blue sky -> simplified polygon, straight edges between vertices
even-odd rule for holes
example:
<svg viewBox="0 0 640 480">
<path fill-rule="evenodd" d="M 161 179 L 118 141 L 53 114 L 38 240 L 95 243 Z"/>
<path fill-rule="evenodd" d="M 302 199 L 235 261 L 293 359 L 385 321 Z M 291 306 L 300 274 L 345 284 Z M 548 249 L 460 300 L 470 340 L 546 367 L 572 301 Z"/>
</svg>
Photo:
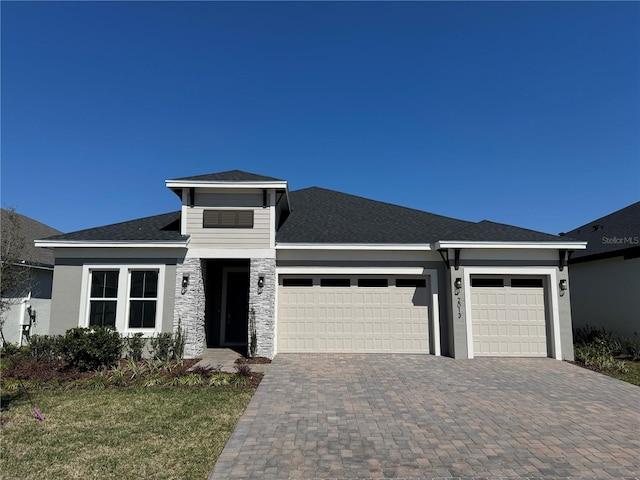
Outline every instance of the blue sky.
<svg viewBox="0 0 640 480">
<path fill-rule="evenodd" d="M 579 2 L 404 2 L 257 2 L 2 2 L 1 8 L 1 198 L 3 207 L 16 206 L 18 211 L 66 232 L 180 209 L 177 197 L 163 186 L 166 179 L 236 169 L 287 179 L 291 190 L 315 185 L 471 221 L 487 219 L 552 233 L 568 230 L 640 200 L 640 2 Z"/>
</svg>

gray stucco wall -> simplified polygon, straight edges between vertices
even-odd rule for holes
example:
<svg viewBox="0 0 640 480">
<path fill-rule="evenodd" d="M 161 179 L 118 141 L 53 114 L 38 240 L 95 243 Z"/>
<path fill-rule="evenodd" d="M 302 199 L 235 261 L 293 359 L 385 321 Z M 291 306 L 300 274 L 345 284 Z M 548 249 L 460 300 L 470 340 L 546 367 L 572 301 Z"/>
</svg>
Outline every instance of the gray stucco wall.
<svg viewBox="0 0 640 480">
<path fill-rule="evenodd" d="M 67 330 L 78 326 L 81 295 L 82 271 L 82 265 L 56 265 L 54 271 L 52 296 L 51 315 L 49 334 L 56 335 L 64 334 Z"/>
<path fill-rule="evenodd" d="M 176 274 L 175 260 L 167 259 L 147 259 L 142 261 L 127 259 L 93 259 L 64 259 L 57 263 L 54 270 L 52 295 L 49 326 L 47 331 L 38 330 L 38 334 L 51 334 L 56 335 L 63 334 L 70 328 L 78 327 L 80 323 L 80 314 L 82 283 L 82 275 L 85 262 L 89 264 L 114 265 L 132 265 L 137 266 L 147 264 L 158 264 L 168 262 L 173 262 L 165 265 L 165 278 L 163 300 L 163 313 L 161 321 L 161 331 L 172 331 L 173 323 L 175 278 Z"/>
<path fill-rule="evenodd" d="M 572 313 L 574 327 L 589 327 L 602 328 L 622 336 L 633 337 L 640 334 L 640 258 L 624 260 L 622 256 L 611 258 L 569 265 Z"/>
<path fill-rule="evenodd" d="M 560 331 L 560 335 L 562 359 L 572 361 L 574 360 L 572 322 L 570 286 L 568 282 L 569 273 L 567 266 L 561 271 L 557 271 L 557 281 L 567 280 L 568 289 L 565 292 L 559 291 L 558 300 Z"/>
<path fill-rule="evenodd" d="M 450 270 L 448 289 L 451 293 L 450 300 L 450 305 L 452 322 L 453 352 L 450 354 L 455 358 L 468 358 L 469 353 L 468 350 L 466 307 L 465 282 L 462 270 L 455 270 L 452 266 Z M 462 288 L 456 289 L 454 285 L 457 278 L 462 278 Z"/>
</svg>

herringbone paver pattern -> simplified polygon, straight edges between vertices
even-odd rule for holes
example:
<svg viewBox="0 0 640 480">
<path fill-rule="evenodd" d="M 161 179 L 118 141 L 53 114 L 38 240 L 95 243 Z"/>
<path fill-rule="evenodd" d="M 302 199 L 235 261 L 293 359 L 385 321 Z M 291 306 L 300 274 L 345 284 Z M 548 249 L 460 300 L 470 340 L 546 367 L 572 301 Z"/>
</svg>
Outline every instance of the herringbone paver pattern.
<svg viewBox="0 0 640 480">
<path fill-rule="evenodd" d="M 551 359 L 489 359 L 457 360 L 441 357 L 414 355 L 291 355 L 277 356 L 214 468 L 211 479 L 367 479 L 390 478 L 418 479 L 437 478 L 590 478 L 636 478 L 640 473 L 640 388 L 569 364 Z"/>
</svg>

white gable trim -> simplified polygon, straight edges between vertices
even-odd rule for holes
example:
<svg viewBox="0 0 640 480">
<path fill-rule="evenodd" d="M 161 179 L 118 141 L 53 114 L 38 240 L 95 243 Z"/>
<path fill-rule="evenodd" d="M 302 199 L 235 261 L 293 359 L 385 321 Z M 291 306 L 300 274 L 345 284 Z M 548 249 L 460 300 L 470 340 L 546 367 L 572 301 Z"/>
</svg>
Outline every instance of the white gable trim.
<svg viewBox="0 0 640 480">
<path fill-rule="evenodd" d="M 167 188 L 222 188 L 226 189 L 230 188 L 243 189 L 287 189 L 287 181 L 236 181 L 194 180 L 166 180 L 165 184 Z"/>
</svg>

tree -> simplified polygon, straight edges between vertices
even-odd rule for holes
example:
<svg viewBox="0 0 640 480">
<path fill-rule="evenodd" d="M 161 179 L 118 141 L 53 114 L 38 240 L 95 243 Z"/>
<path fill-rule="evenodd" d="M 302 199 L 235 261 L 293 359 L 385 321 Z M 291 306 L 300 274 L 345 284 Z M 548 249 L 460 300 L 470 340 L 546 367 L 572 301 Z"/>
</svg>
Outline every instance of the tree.
<svg viewBox="0 0 640 480">
<path fill-rule="evenodd" d="M 20 302 L 28 293 L 31 287 L 31 269 L 24 259 L 23 255 L 27 242 L 22 230 L 20 218 L 13 208 L 1 210 L 2 217 L 0 235 L 0 331 L 4 325 L 5 314 L 11 306 Z"/>
</svg>

